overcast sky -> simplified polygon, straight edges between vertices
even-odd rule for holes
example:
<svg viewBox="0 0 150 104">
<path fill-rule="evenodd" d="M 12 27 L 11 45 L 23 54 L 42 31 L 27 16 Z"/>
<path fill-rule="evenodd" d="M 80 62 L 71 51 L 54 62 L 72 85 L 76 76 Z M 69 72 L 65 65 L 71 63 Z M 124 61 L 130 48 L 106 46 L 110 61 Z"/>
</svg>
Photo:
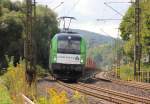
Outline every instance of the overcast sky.
<svg viewBox="0 0 150 104">
<path fill-rule="evenodd" d="M 35 1 L 39 4 L 48 5 L 48 7 L 54 10 L 58 15 L 58 17 L 63 16 L 72 16 L 76 18 L 77 20 L 72 22 L 71 26 L 70 26 L 71 28 L 88 30 L 94 32 L 100 33 L 106 35 L 110 35 L 114 37 L 117 37 L 119 24 L 120 24 L 121 20 L 117 21 L 96 21 L 96 19 L 122 19 L 122 16 L 117 13 L 114 11 L 103 3 L 105 2 L 110 6 L 116 10 L 123 15 L 124 15 L 128 8 L 131 4 L 126 2 L 130 2 L 132 0 L 37 0 Z M 61 2 L 65 2 L 62 5 L 57 8 L 56 8 Z M 123 3 L 109 3 L 111 2 L 125 2 Z M 15 1 L 17 0 L 12 0 Z"/>
</svg>

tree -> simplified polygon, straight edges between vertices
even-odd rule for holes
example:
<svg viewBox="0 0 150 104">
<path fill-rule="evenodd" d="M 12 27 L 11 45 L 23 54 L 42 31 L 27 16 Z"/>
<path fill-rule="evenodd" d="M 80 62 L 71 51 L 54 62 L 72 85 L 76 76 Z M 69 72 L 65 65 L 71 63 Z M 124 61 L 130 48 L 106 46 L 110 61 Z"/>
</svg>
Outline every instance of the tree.
<svg viewBox="0 0 150 104">
<path fill-rule="evenodd" d="M 37 63 L 44 66 L 44 67 L 48 68 L 48 64 L 49 49 L 50 46 L 49 41 L 50 41 L 48 37 L 50 37 L 47 35 L 51 34 L 51 39 L 58 31 L 57 25 L 57 21 L 56 19 L 57 15 L 50 9 L 40 5 L 37 8 L 37 18 L 35 23 L 34 24 L 35 27 L 34 28 L 33 32 L 34 38 L 36 49 L 36 55 Z"/>
<path fill-rule="evenodd" d="M 135 32 L 135 20 L 134 16 L 135 14 L 134 5 L 131 5 L 131 6 L 128 10 L 123 18 L 122 23 L 121 21 L 120 27 L 121 35 L 122 39 L 126 41 L 124 48 L 125 53 L 132 59 L 133 59 L 133 51 L 134 47 L 133 49 L 134 44 L 133 44 Z M 140 26 L 141 24 L 140 28 L 141 26 L 140 38 L 141 40 L 143 53 L 146 53 L 150 55 L 150 50 L 148 45 L 150 42 L 149 43 L 150 35 L 150 11 L 149 13 L 150 5 L 150 1 L 148 0 L 146 1 L 142 1 L 140 2 L 141 12 L 140 17 L 141 15 L 141 21 Z"/>
<path fill-rule="evenodd" d="M 17 56 L 22 56 L 21 52 L 22 50 L 22 46 L 21 48 L 22 42 L 21 40 L 22 36 L 23 26 L 22 22 L 20 18 L 20 13 L 18 12 L 12 11 L 6 10 L 8 9 L 3 8 L 2 13 L 3 11 L 3 15 L 0 18 L 0 25 L 1 23 L 0 28 L 0 46 L 1 50 L 0 55 L 0 63 L 2 63 L 5 59 L 4 55 L 14 56 L 15 57 L 15 61 L 13 62 L 19 61 L 19 57 Z M 6 11 L 8 12 L 5 12 Z"/>
<path fill-rule="evenodd" d="M 25 15 L 25 3 L 15 2 L 10 2 L 10 0 L 1 0 L 0 3 L 0 68 L 2 67 L 6 67 L 7 65 L 5 58 L 6 53 L 10 58 L 10 56 L 14 56 L 14 63 L 16 63 L 18 62 L 20 57 L 23 57 L 24 47 L 25 29 L 25 20 L 26 22 Z M 49 43 L 48 45 L 49 38 L 48 40 L 48 35 L 50 32 L 53 36 L 58 30 L 57 23 L 56 17 L 57 19 L 57 15 L 50 9 L 40 5 L 38 5 L 37 8 L 36 13 L 37 11 L 37 18 L 34 24 L 35 27 L 33 29 L 34 40 L 34 44 L 37 48 L 36 47 L 37 50 L 35 54 L 37 58 L 37 63 L 45 67 L 48 67 L 48 51 Z"/>
</svg>

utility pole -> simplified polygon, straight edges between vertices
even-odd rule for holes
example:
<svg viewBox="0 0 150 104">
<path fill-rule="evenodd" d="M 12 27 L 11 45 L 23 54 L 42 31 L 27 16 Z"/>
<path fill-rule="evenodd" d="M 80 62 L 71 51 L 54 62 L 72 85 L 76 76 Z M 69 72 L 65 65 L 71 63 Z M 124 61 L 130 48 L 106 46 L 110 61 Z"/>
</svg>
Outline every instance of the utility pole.
<svg viewBox="0 0 150 104">
<path fill-rule="evenodd" d="M 117 45 L 116 43 L 117 47 L 116 45 L 117 50 L 116 48 L 116 52 L 117 56 L 116 54 L 117 58 L 117 78 L 120 78 L 120 68 L 121 54 L 120 49 L 119 36 L 119 28 L 117 28 L 118 30 L 117 43 L 116 41 Z"/>
<path fill-rule="evenodd" d="M 134 50 L 134 79 L 136 79 L 136 75 L 137 69 L 138 67 L 138 75 L 140 79 L 140 64 L 141 54 L 141 50 L 140 35 L 140 11 L 141 13 L 140 4 L 140 0 L 136 0 L 135 3 L 135 35 Z"/>
<path fill-rule="evenodd" d="M 35 80 L 36 72 L 34 63 L 33 50 L 33 36 L 32 31 L 33 33 L 32 29 L 33 31 L 32 27 L 33 29 L 33 13 L 35 17 L 36 12 L 35 11 L 36 7 L 35 9 L 35 0 L 34 1 L 32 4 L 32 0 L 26 0 L 26 8 L 27 6 L 26 11 L 27 9 L 26 14 L 26 35 L 25 39 L 24 52 L 25 61 L 26 75 L 26 79 L 27 83 L 31 86 L 32 82 Z M 34 9 L 34 13 L 33 11 Z"/>
</svg>

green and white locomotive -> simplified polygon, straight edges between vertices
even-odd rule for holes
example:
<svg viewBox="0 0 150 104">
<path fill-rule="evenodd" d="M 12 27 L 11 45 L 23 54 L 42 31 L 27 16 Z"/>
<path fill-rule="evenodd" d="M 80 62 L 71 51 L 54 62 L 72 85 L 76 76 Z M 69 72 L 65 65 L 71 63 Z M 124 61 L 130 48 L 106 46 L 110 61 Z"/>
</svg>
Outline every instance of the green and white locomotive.
<svg viewBox="0 0 150 104">
<path fill-rule="evenodd" d="M 86 61 L 86 44 L 84 40 L 79 34 L 75 33 L 66 32 L 64 33 L 59 33 L 54 36 L 51 41 L 50 56 L 49 63 L 50 61 L 50 70 L 54 77 L 58 79 L 69 80 L 77 80 L 82 77 L 83 73 L 84 73 Z"/>
</svg>

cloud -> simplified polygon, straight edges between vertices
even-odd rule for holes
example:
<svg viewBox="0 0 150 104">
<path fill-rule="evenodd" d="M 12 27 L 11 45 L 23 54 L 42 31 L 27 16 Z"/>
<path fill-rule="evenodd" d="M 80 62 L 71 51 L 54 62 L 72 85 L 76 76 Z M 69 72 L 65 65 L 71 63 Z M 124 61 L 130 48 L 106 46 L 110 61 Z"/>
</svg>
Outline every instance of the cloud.
<svg viewBox="0 0 150 104">
<path fill-rule="evenodd" d="M 80 23 L 82 22 L 73 23 L 70 28 L 77 29 L 81 29 L 90 31 L 98 33 L 105 35 L 114 37 L 118 37 L 118 29 L 119 25 L 116 23 L 110 23 L 112 24 L 108 23 L 102 23 L 100 24 L 95 22 L 95 23 L 91 21 L 92 22 L 88 21 L 90 22 L 84 22 Z"/>
<path fill-rule="evenodd" d="M 119 35 L 119 33 L 118 26 L 119 28 L 118 24 L 108 24 L 104 25 L 104 26 L 99 28 L 99 31 L 104 34 L 107 35 L 114 37 L 118 37 Z"/>
<path fill-rule="evenodd" d="M 110 35 L 114 37 L 116 37 L 118 33 L 117 29 L 114 29 L 119 27 L 119 25 L 120 21 L 106 21 L 106 23 L 100 22 L 96 23 L 96 19 L 98 18 L 103 19 L 114 19 L 123 18 L 120 16 L 115 12 L 111 9 L 105 5 L 104 6 L 104 2 L 108 2 L 112 1 L 119 2 L 128 2 L 131 0 L 37 0 L 35 1 L 39 4 L 48 5 L 48 7 L 54 9 L 54 10 L 58 15 L 58 17 L 63 16 L 72 16 L 76 18 L 77 20 L 77 21 L 72 23 L 71 26 L 73 28 L 75 28 L 87 30 L 99 33 L 105 34 L 105 32 Z M 125 14 L 125 13 L 128 8 L 130 4 L 125 3 L 121 4 L 115 3 L 111 3 L 113 4 L 110 4 L 113 8 L 117 10 L 123 14 Z M 61 2 L 64 2 L 61 6 L 55 9 L 54 8 L 58 6 Z M 13 1 L 18 1 L 16 0 L 10 0 Z M 18 0 L 21 1 L 23 0 Z M 76 7 L 75 5 L 76 3 Z"/>
<path fill-rule="evenodd" d="M 82 15 L 87 16 L 93 16 L 98 15 L 102 13 L 102 10 L 104 5 L 103 4 L 103 0 L 80 0 L 80 1 L 74 11 L 75 12 L 76 12 Z"/>
</svg>

